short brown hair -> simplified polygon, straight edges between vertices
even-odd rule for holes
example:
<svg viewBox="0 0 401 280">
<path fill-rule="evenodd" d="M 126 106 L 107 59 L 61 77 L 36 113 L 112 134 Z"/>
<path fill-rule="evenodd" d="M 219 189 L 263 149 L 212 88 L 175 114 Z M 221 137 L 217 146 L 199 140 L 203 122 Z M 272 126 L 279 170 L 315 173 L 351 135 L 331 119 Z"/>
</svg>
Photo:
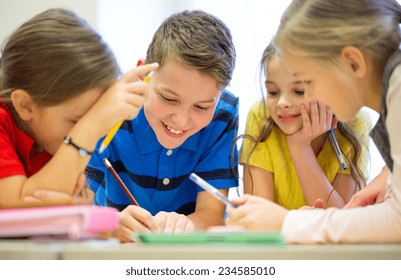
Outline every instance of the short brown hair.
<svg viewBox="0 0 401 280">
<path fill-rule="evenodd" d="M 230 83 L 235 65 L 236 54 L 232 39 L 231 33 L 227 26 L 218 18 L 205 12 L 198 10 L 192 11 L 185 11 L 171 15 L 161 25 L 156 32 L 148 48 L 146 61 L 149 63 L 154 62 L 158 62 L 161 68 L 167 60 L 173 60 L 198 70 L 203 73 L 213 76 L 221 87 L 225 87 Z"/>
</svg>

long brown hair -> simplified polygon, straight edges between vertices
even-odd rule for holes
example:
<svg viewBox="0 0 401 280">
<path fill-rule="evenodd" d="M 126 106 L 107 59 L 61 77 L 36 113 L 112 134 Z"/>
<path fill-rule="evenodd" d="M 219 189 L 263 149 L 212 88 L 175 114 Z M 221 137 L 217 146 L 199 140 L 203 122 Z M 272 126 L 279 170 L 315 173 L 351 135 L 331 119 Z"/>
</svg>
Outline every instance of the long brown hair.
<svg viewBox="0 0 401 280">
<path fill-rule="evenodd" d="M 339 132 L 352 147 L 351 157 L 348 157 L 344 152 L 343 155 L 347 158 L 350 165 L 350 169 L 351 175 L 356 184 L 356 188 L 354 192 L 361 189 L 366 183 L 366 178 L 363 172 L 360 168 L 358 164 L 362 154 L 362 149 L 367 147 L 362 147 L 361 143 L 358 136 L 352 127 L 347 122 L 338 122 L 337 128 Z M 259 104 L 261 111 L 262 109 L 263 124 L 261 127 L 260 131 L 256 137 L 248 134 L 244 134 L 237 137 L 236 141 L 242 139 L 246 139 L 254 143 L 248 155 L 240 155 L 245 159 L 245 163 L 249 163 L 250 158 L 259 143 L 265 142 L 269 137 L 272 132 L 273 128 L 278 127 L 266 110 L 266 98 L 262 93 L 262 98 Z M 264 51 L 262 57 L 260 64 L 260 81 L 264 81 L 267 74 L 265 70 L 267 66 L 276 55 L 276 51 L 272 44 L 269 44 Z M 250 184 L 250 188 L 244 191 L 246 192 L 253 193 L 253 185 L 252 176 L 249 172 Z M 332 147 L 334 154 L 335 152 L 334 147 Z M 242 148 L 240 153 L 243 153 Z"/>
<path fill-rule="evenodd" d="M 11 93 L 17 89 L 23 89 L 30 94 L 34 102 L 41 106 L 50 106 L 59 104 L 93 88 L 107 88 L 118 76 L 120 71 L 114 56 L 107 44 L 102 40 L 101 36 L 92 29 L 85 21 L 69 10 L 61 9 L 49 9 L 35 16 L 17 29 L 4 43 L 2 47 L 0 62 L 0 98 L 12 107 L 10 100 Z"/>
</svg>

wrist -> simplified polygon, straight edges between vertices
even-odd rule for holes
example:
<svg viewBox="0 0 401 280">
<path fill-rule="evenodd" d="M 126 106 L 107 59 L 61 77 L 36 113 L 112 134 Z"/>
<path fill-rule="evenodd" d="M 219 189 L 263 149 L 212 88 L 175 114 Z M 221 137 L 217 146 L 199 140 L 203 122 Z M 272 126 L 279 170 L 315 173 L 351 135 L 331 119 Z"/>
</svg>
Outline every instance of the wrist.
<svg viewBox="0 0 401 280">
<path fill-rule="evenodd" d="M 69 145 L 76 149 L 79 153 L 79 155 L 83 157 L 92 155 L 93 153 L 93 151 L 88 150 L 80 146 L 76 143 L 73 141 L 71 137 L 67 135 L 67 136 L 64 137 L 64 144 Z"/>
<path fill-rule="evenodd" d="M 288 147 L 290 151 L 291 154 L 299 155 L 303 155 L 304 156 L 314 152 L 313 151 L 312 146 L 309 144 L 303 144 L 296 142 L 298 143 L 288 143 Z"/>
</svg>

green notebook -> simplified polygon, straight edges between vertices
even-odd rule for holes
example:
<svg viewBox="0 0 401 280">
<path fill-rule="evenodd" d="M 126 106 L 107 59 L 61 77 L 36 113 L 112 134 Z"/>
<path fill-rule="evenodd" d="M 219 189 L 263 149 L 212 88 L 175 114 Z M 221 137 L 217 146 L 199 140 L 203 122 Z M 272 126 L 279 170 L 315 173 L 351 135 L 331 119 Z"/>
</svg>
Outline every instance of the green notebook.
<svg viewBox="0 0 401 280">
<path fill-rule="evenodd" d="M 175 244 L 214 243 L 224 243 L 247 244 L 257 243 L 259 244 L 263 243 L 268 244 L 283 244 L 284 242 L 282 235 L 277 232 L 214 232 L 198 231 L 191 233 L 179 233 L 175 234 L 171 233 L 133 233 L 134 240 L 144 243 L 165 244 Z"/>
</svg>

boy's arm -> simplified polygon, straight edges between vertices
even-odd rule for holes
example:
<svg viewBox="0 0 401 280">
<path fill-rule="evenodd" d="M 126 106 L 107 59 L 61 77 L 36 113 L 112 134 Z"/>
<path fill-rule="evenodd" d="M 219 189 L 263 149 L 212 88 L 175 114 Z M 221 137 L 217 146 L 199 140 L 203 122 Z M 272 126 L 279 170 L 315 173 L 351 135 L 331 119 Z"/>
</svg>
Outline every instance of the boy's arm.
<svg viewBox="0 0 401 280">
<path fill-rule="evenodd" d="M 211 226 L 222 225 L 224 224 L 224 216 L 226 205 L 222 203 L 222 202 L 218 200 L 212 195 L 205 191 L 198 192 L 196 203 L 196 207 L 195 212 L 187 216 L 193 223 L 195 227 L 195 230 L 204 230 Z M 228 189 L 219 189 L 224 195 L 228 196 Z"/>
</svg>

